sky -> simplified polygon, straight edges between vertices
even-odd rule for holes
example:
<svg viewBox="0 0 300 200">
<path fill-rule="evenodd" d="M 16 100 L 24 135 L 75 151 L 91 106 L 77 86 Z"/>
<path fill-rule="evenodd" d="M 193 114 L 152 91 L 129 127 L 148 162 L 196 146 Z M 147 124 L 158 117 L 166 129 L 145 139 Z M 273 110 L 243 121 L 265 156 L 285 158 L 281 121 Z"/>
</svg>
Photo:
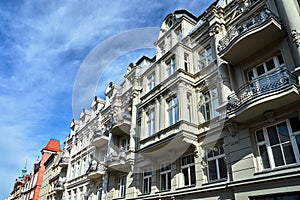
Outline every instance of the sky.
<svg viewBox="0 0 300 200">
<path fill-rule="evenodd" d="M 113 0 L 0 0 L 0 135 L 0 199 L 5 199 L 12 190 L 15 179 L 19 176 L 27 160 L 29 173 L 32 169 L 33 163 L 40 159 L 40 151 L 51 138 L 60 140 L 61 145 L 69 133 L 71 120 L 78 117 L 82 108 L 89 109 L 92 98 L 96 95 L 102 97 L 108 82 L 120 83 L 129 63 L 135 62 L 144 54 L 152 57 L 155 53 L 153 44 L 157 36 L 153 35 L 159 28 L 166 15 L 177 9 L 188 9 L 198 17 L 214 0 Z M 133 32 L 141 33 L 149 27 L 153 27 L 151 35 L 143 34 L 139 37 L 134 36 Z M 147 41 L 141 45 L 137 44 L 148 38 L 152 45 Z M 136 45 L 130 46 L 129 42 Z M 94 69 L 98 72 L 93 73 Z"/>
</svg>

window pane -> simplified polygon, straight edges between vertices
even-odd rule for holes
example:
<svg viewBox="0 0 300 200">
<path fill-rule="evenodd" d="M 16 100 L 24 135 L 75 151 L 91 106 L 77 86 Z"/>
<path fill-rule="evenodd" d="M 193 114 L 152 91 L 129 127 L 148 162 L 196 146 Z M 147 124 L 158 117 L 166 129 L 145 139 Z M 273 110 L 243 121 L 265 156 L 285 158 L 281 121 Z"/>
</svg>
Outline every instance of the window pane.
<svg viewBox="0 0 300 200">
<path fill-rule="evenodd" d="M 256 130 L 256 136 L 257 142 L 259 142 L 264 141 L 264 137 L 263 132 L 262 130 L 258 130 L 257 132 Z"/>
<path fill-rule="evenodd" d="M 210 182 L 212 180 L 216 180 L 217 178 L 217 173 L 216 164 L 216 160 L 211 160 L 213 161 L 208 161 L 209 178 Z"/>
<path fill-rule="evenodd" d="M 218 162 L 219 160 L 219 165 L 220 179 L 228 178 L 227 177 L 227 173 L 226 164 L 224 158 L 223 156 L 223 158 L 219 158 Z"/>
<path fill-rule="evenodd" d="M 275 164 L 276 168 L 278 166 L 280 166 L 284 165 L 283 155 L 282 154 L 280 146 L 274 146 L 276 147 L 272 147 L 272 150 Z"/>
<path fill-rule="evenodd" d="M 289 133 L 285 122 L 277 125 L 279 137 L 281 142 L 285 142 L 290 140 L 289 135 Z"/>
<path fill-rule="evenodd" d="M 195 166 L 191 166 L 190 169 L 191 184 L 192 185 L 196 184 L 196 179 Z"/>
<path fill-rule="evenodd" d="M 267 150 L 265 145 L 261 146 L 259 146 L 259 150 L 262 161 L 263 167 L 264 169 L 269 168 L 270 168 L 269 157 Z"/>
<path fill-rule="evenodd" d="M 275 68 L 275 65 L 273 59 L 270 60 L 266 62 L 267 70 L 269 71 Z"/>
<path fill-rule="evenodd" d="M 270 142 L 271 145 L 279 144 L 279 141 L 276 128 L 275 126 L 272 126 L 267 128 L 268 135 Z"/>
<path fill-rule="evenodd" d="M 166 174 L 162 174 L 161 177 L 161 190 L 166 190 Z"/>
<path fill-rule="evenodd" d="M 185 187 L 187 185 L 189 185 L 189 179 L 188 172 L 188 168 L 184 168 L 183 170 L 182 168 L 182 172 L 184 177 L 184 183 Z"/>
<path fill-rule="evenodd" d="M 296 140 L 298 148 L 299 154 L 300 152 L 300 135 L 297 135 L 296 138 Z"/>
<path fill-rule="evenodd" d="M 286 162 L 286 164 L 289 164 L 296 163 L 296 161 L 292 147 L 293 146 L 289 143 L 284 145 L 283 146 L 283 150 Z"/>
<path fill-rule="evenodd" d="M 264 67 L 265 66 L 261 65 L 257 67 L 257 72 L 258 76 L 259 76 L 265 73 Z"/>
<path fill-rule="evenodd" d="M 248 77 L 249 82 L 250 81 L 254 79 L 254 77 L 255 79 L 254 74 L 252 70 L 247 73 Z"/>
<path fill-rule="evenodd" d="M 284 62 L 283 58 L 281 54 L 280 54 L 277 56 L 279 64 L 282 65 Z"/>
<path fill-rule="evenodd" d="M 144 189 L 143 193 L 148 193 L 148 186 L 149 188 L 148 183 L 148 179 L 144 179 Z"/>
<path fill-rule="evenodd" d="M 292 117 L 294 118 L 290 118 L 290 122 L 292 130 L 292 132 L 295 132 L 300 131 L 300 122 L 298 117 Z"/>
<path fill-rule="evenodd" d="M 167 177 L 168 187 L 165 189 L 171 189 L 171 173 L 170 171 L 167 175 Z"/>
</svg>

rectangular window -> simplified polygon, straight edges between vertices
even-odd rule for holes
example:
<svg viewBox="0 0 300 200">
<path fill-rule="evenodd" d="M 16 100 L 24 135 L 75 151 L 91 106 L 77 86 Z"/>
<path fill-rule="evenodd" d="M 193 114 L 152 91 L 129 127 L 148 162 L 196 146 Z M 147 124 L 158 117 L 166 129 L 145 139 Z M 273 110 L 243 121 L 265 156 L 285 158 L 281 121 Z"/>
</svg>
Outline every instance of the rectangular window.
<svg viewBox="0 0 300 200">
<path fill-rule="evenodd" d="M 249 82 L 250 81 L 256 78 L 267 74 L 274 70 L 276 68 L 284 66 L 284 62 L 283 58 L 281 54 L 278 54 L 278 55 L 270 59 L 265 62 L 264 62 L 258 66 L 255 67 L 247 72 L 247 76 Z"/>
<path fill-rule="evenodd" d="M 178 120 L 178 104 L 177 97 L 172 98 L 169 102 L 168 100 L 168 107 L 169 121 L 169 125 L 171 125 L 175 124 Z"/>
<path fill-rule="evenodd" d="M 218 144 L 220 145 L 215 145 L 213 148 L 209 149 L 206 150 L 206 161 L 207 169 L 208 181 L 212 181 L 223 180 L 227 179 L 227 169 L 225 161 L 225 156 L 224 149 L 222 144 Z"/>
<path fill-rule="evenodd" d="M 173 74 L 176 70 L 176 60 L 174 56 L 172 59 L 171 59 L 166 63 L 167 67 L 168 74 L 169 76 Z"/>
<path fill-rule="evenodd" d="M 181 171 L 183 175 L 184 186 L 186 186 L 195 185 L 196 183 L 195 163 L 194 158 L 194 154 L 190 154 L 190 155 L 182 157 L 181 160 Z"/>
<path fill-rule="evenodd" d="M 121 149 L 122 147 L 124 151 L 128 151 L 130 147 L 130 138 L 125 138 L 121 140 Z"/>
<path fill-rule="evenodd" d="M 147 120 L 148 132 L 149 136 L 153 135 L 155 131 L 155 110 L 153 109 L 147 113 Z"/>
<path fill-rule="evenodd" d="M 122 176 L 121 175 L 118 179 L 118 196 L 119 198 L 123 198 L 125 197 L 126 189 L 126 175 Z"/>
<path fill-rule="evenodd" d="M 218 96 L 217 89 L 218 88 L 215 88 L 207 92 L 203 93 L 202 97 L 201 98 L 201 111 L 206 121 L 210 120 L 219 115 L 219 114 L 216 110 L 219 106 Z"/>
<path fill-rule="evenodd" d="M 189 58 L 188 54 L 184 53 L 184 70 L 187 72 L 189 72 Z"/>
<path fill-rule="evenodd" d="M 256 131 L 255 134 L 259 156 L 260 162 L 263 169 L 267 169 L 269 168 L 273 169 L 277 167 L 290 165 L 299 162 L 300 130 L 299 125 L 299 121 L 298 117 L 290 118 L 290 119 L 275 125 L 269 127 L 265 127 Z"/>
<path fill-rule="evenodd" d="M 151 180 L 152 172 L 150 171 L 144 171 L 143 174 L 143 194 L 150 194 L 151 192 Z"/>
<path fill-rule="evenodd" d="M 150 92 L 155 86 L 155 73 L 151 74 L 148 78 L 148 86 Z"/>
<path fill-rule="evenodd" d="M 192 99 L 191 97 L 192 97 L 191 93 L 187 93 L 187 98 L 186 96 L 187 100 L 187 108 L 188 114 L 187 112 L 188 116 L 187 114 L 188 119 L 186 119 L 190 122 L 191 122 L 192 116 L 192 101 L 191 103 Z"/>
<path fill-rule="evenodd" d="M 170 190 L 171 188 L 171 164 L 166 164 L 161 166 L 163 167 L 160 170 L 160 190 L 162 191 L 166 190 Z"/>
<path fill-rule="evenodd" d="M 209 47 L 199 52 L 198 57 L 199 55 L 198 66 L 200 70 L 204 68 L 210 64 L 211 62 L 212 64 L 213 59 L 212 55 L 212 51 L 211 47 Z"/>
</svg>

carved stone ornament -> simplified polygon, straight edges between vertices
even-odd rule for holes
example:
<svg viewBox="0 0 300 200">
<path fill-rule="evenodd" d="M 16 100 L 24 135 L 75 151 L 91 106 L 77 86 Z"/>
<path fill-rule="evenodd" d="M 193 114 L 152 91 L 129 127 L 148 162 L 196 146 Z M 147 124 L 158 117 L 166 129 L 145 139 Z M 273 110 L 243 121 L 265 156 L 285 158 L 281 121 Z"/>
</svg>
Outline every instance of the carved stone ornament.
<svg viewBox="0 0 300 200">
<path fill-rule="evenodd" d="M 274 110 L 268 110 L 270 111 L 265 111 L 264 114 L 265 118 L 266 116 L 267 121 L 272 123 L 273 122 L 277 119 L 275 119 L 275 114 L 276 114 Z"/>
<path fill-rule="evenodd" d="M 234 121 L 230 122 L 225 125 L 225 127 L 230 136 L 232 137 L 236 136 L 236 135 L 238 131 L 238 123 Z"/>
</svg>

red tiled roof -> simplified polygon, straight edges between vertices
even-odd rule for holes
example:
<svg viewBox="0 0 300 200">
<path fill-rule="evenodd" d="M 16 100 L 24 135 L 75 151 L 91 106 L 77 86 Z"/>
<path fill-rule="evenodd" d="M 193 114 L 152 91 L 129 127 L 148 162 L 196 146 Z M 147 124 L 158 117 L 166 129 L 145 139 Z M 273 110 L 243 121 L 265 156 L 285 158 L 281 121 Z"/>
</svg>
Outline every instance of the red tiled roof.
<svg viewBox="0 0 300 200">
<path fill-rule="evenodd" d="M 50 139 L 48 143 L 45 148 L 42 149 L 45 150 L 57 152 L 61 152 L 60 143 L 58 140 Z"/>
</svg>

